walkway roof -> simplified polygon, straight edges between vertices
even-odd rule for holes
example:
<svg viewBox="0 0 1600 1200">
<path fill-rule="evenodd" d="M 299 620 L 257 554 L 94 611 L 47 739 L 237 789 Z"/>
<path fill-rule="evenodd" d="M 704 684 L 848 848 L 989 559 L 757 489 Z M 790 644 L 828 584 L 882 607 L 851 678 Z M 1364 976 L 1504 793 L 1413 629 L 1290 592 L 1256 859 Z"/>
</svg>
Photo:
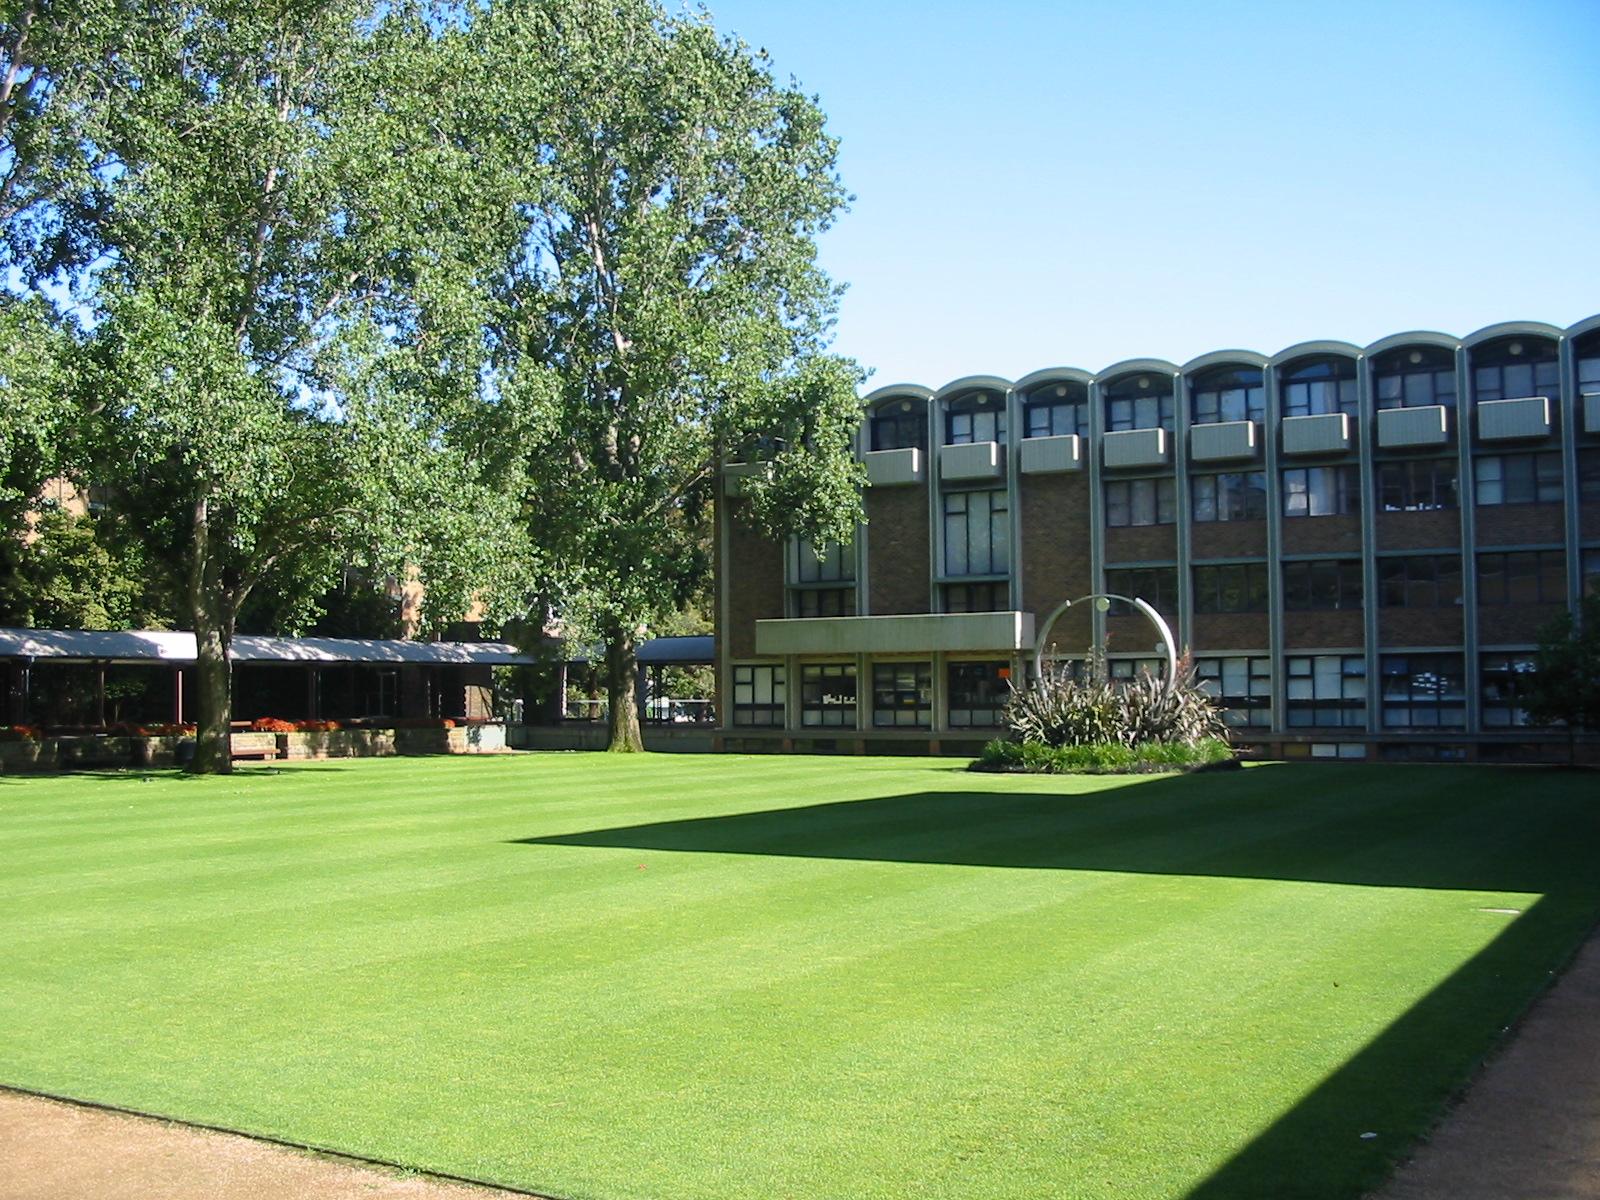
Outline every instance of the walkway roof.
<svg viewBox="0 0 1600 1200">
<path fill-rule="evenodd" d="M 423 642 L 382 639 L 290 638 L 238 635 L 232 641 L 232 659 L 239 663 L 475 665 L 533 665 L 541 661 L 509 644 L 484 642 Z M 195 634 L 185 631 L 113 631 L 0 629 L 0 658 L 25 658 L 45 660 L 188 664 L 196 660 Z"/>
</svg>

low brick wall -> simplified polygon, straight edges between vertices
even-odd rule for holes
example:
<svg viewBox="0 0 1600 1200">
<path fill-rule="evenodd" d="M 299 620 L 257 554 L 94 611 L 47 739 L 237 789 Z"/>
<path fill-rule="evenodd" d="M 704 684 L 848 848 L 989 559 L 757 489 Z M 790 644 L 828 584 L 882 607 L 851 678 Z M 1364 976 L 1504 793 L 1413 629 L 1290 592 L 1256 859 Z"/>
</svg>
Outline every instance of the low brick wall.
<svg viewBox="0 0 1600 1200">
<path fill-rule="evenodd" d="M 0 742 L 0 772 L 11 773 L 81 769 L 112 769 L 132 767 L 170 767 L 175 765 L 178 737 L 142 737 L 82 735 Z"/>
</svg>

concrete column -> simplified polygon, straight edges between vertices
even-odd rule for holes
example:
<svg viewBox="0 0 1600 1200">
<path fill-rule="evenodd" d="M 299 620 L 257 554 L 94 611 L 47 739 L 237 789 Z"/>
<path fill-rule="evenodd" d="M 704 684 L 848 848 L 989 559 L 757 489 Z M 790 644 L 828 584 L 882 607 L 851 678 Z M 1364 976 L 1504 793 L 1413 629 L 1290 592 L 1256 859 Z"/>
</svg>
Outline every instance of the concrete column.
<svg viewBox="0 0 1600 1200">
<path fill-rule="evenodd" d="M 1175 541 L 1178 600 L 1177 629 L 1173 632 L 1179 644 L 1171 648 L 1179 656 L 1191 642 L 1193 625 L 1191 507 L 1188 452 L 1190 420 L 1190 389 L 1187 377 L 1181 373 L 1172 379 L 1174 399 L 1174 431 L 1173 438 L 1176 534 Z"/>
<path fill-rule="evenodd" d="M 1582 598 L 1582 552 L 1580 542 L 1580 514 L 1577 454 L 1577 434 L 1582 398 L 1578 386 L 1575 348 L 1570 337 L 1563 336 L 1559 344 L 1560 367 L 1559 432 L 1563 462 L 1564 539 L 1566 555 L 1568 610 L 1576 614 Z"/>
<path fill-rule="evenodd" d="M 1264 424 L 1264 467 L 1267 489 L 1267 558 L 1269 614 L 1269 667 L 1271 679 L 1271 732 L 1280 733 L 1287 729 L 1286 716 L 1287 695 L 1283 597 L 1282 592 L 1282 503 L 1279 452 L 1282 409 L 1278 366 L 1269 364 L 1264 370 L 1265 401 Z"/>
<path fill-rule="evenodd" d="M 1455 425 L 1458 448 L 1458 489 L 1461 519 L 1463 620 L 1463 680 L 1465 696 L 1465 732 L 1470 734 L 1479 731 L 1478 656 L 1478 610 L 1476 581 L 1475 494 L 1475 471 L 1472 451 L 1475 426 L 1473 418 L 1475 401 L 1468 348 L 1461 347 L 1456 350 L 1457 406 Z"/>
</svg>

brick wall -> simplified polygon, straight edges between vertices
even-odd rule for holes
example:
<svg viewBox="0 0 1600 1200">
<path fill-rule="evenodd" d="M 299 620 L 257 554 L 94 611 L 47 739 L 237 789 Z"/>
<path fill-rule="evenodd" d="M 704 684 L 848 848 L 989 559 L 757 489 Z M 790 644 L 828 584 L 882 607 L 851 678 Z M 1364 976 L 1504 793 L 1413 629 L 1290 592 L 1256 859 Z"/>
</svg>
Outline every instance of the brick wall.
<svg viewBox="0 0 1600 1200">
<path fill-rule="evenodd" d="M 1379 609 L 1379 644 L 1386 646 L 1414 646 L 1459 645 L 1463 638 L 1463 624 L 1461 610 L 1451 607 L 1433 608 L 1401 608 Z"/>
<path fill-rule="evenodd" d="M 1345 553 L 1358 554 L 1362 549 L 1361 521 L 1360 516 L 1301 517 L 1285 519 L 1282 524 L 1282 550 L 1288 554 L 1325 553 Z"/>
<path fill-rule="evenodd" d="M 1206 522 L 1193 524 L 1191 534 L 1191 553 L 1194 558 L 1246 557 L 1264 557 L 1267 549 L 1267 524 L 1265 520 Z"/>
<path fill-rule="evenodd" d="M 1561 504 L 1530 504 L 1526 505 L 1480 506 L 1475 511 L 1476 540 L 1480 547 L 1537 543 L 1559 543 L 1564 541 L 1564 510 Z"/>
<path fill-rule="evenodd" d="M 1585 540 L 1600 540 L 1600 502 L 1590 501 L 1580 504 L 1579 510 L 1579 525 L 1581 538 Z"/>
<path fill-rule="evenodd" d="M 1459 546 L 1461 529 L 1459 512 L 1455 510 L 1421 512 L 1379 513 L 1376 518 L 1376 543 L 1379 549 L 1399 550 L 1403 549 Z"/>
<path fill-rule="evenodd" d="M 1205 613 L 1195 615 L 1189 646 L 1197 653 L 1219 650 L 1266 650 L 1270 641 L 1270 622 L 1266 613 Z"/>
<path fill-rule="evenodd" d="M 1154 628 L 1144 616 L 1135 615 L 1122 617 L 1110 616 L 1106 619 L 1107 651 L 1111 653 L 1127 654 L 1154 655 L 1157 636 Z M 1176 621 L 1169 617 L 1169 624 L 1174 625 L 1174 634 L 1179 640 L 1181 649 L 1185 640 L 1181 631 L 1176 629 Z M 1086 635 L 1080 644 L 1087 645 L 1089 640 Z"/>
<path fill-rule="evenodd" d="M 1176 526 L 1144 526 L 1107 529 L 1105 540 L 1106 564 L 1111 567 L 1119 563 L 1174 560 L 1176 556 Z"/>
<path fill-rule="evenodd" d="M 727 652 L 732 659 L 749 657 L 755 654 L 755 620 L 784 617 L 784 565 L 782 544 L 762 534 L 741 518 L 742 502 L 729 498 L 726 507 L 729 532 L 727 561 L 723 564 L 728 584 L 729 628 L 726 632 Z"/>
<path fill-rule="evenodd" d="M 1478 641 L 1480 645 L 1487 645 L 1536 642 L 1542 629 L 1556 616 L 1566 611 L 1563 604 L 1534 604 L 1530 605 L 1480 605 L 1478 612 Z"/>
<path fill-rule="evenodd" d="M 1364 644 L 1364 613 L 1359 610 L 1338 610 L 1334 611 L 1289 612 L 1284 614 L 1284 644 L 1287 649 L 1308 649 L 1357 647 Z"/>
<path fill-rule="evenodd" d="M 929 612 L 930 533 L 927 489 L 919 485 L 870 489 L 866 493 L 869 613 L 875 615 Z"/>
<path fill-rule="evenodd" d="M 1019 558 L 1023 588 L 1023 608 L 1041 619 L 1062 602 L 1091 592 L 1089 489 L 1084 472 L 1025 477 L 1020 492 L 1021 545 Z M 1069 611 L 1068 617 L 1076 621 L 1079 615 Z"/>
</svg>

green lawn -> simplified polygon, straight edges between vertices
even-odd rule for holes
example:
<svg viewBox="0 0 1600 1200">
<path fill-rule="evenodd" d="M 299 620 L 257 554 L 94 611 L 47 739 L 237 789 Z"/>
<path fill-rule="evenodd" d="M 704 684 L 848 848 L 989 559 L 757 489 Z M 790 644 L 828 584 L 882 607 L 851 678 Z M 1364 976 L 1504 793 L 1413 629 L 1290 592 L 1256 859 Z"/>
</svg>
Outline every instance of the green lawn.
<svg viewBox="0 0 1600 1200">
<path fill-rule="evenodd" d="M 1416 1134 L 1600 916 L 1600 813 L 1593 776 L 1438 767 L 1265 766 L 1228 774 L 1129 779 L 971 776 L 939 760 L 569 755 L 314 764 L 209 781 L 122 775 L 0 780 L 0 1081 L 574 1197 L 985 1197 L 1357 1197 Z"/>
</svg>

